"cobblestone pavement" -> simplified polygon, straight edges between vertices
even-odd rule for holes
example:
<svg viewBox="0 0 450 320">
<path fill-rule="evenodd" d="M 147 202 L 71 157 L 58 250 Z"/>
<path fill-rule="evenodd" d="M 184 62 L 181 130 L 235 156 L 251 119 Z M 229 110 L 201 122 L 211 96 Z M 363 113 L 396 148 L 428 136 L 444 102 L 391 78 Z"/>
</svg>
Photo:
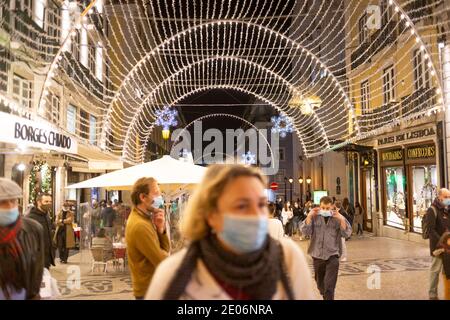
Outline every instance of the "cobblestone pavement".
<svg viewBox="0 0 450 320">
<path fill-rule="evenodd" d="M 361 238 L 354 237 L 347 242 L 348 254 L 348 262 L 341 262 L 338 282 L 336 290 L 336 299 L 348 299 L 352 300 L 371 299 L 427 299 L 428 277 L 428 270 L 431 260 L 428 253 L 428 246 L 407 241 L 378 237 L 365 236 Z M 108 273 L 97 272 L 91 273 L 90 257 L 88 252 L 83 252 L 70 257 L 68 265 L 59 264 L 51 270 L 52 275 L 56 278 L 62 295 L 59 299 L 87 299 L 91 300 L 120 299 L 133 299 L 131 285 L 131 280 L 128 272 L 116 271 L 112 266 L 108 266 Z M 80 288 L 74 288 L 70 281 L 75 272 L 81 272 L 81 279 Z M 307 249 L 307 241 L 296 241 L 305 253 Z M 379 282 L 375 277 L 372 271 L 379 271 Z M 442 284 L 439 291 L 442 297 Z"/>
</svg>

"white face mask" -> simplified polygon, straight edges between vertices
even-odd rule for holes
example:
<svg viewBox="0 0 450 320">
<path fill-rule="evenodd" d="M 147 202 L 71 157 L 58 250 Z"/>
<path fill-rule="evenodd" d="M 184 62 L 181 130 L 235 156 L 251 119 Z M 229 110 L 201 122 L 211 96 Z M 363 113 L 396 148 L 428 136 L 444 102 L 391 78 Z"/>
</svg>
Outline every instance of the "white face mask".
<svg viewBox="0 0 450 320">
<path fill-rule="evenodd" d="M 332 214 L 331 210 L 326 210 L 320 209 L 319 214 L 324 217 L 331 217 L 332 215 Z"/>
</svg>

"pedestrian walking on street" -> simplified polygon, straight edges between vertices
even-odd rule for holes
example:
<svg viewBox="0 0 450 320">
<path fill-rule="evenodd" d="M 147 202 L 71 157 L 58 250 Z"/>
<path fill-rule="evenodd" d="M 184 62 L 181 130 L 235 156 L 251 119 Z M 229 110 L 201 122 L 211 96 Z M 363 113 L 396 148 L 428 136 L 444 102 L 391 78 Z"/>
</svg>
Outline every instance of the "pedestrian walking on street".
<svg viewBox="0 0 450 320">
<path fill-rule="evenodd" d="M 41 286 L 44 268 L 44 236 L 42 226 L 37 222 L 31 219 L 19 216 L 18 199 L 22 198 L 22 190 L 16 183 L 9 179 L 4 178 L 0 178 L 0 300 L 12 300 L 41 299 L 39 294 Z"/>
<path fill-rule="evenodd" d="M 332 205 L 332 199 L 327 196 L 320 198 L 320 207 L 312 209 L 303 223 L 301 227 L 302 234 L 311 236 L 310 244 L 308 251 L 312 258 L 317 286 L 321 294 L 325 300 L 334 300 L 334 295 L 339 269 L 339 258 L 342 253 L 342 243 L 341 238 L 345 238 L 349 237 L 352 231 L 350 224 Z"/>
<path fill-rule="evenodd" d="M 268 235 L 268 217 L 267 198 L 265 194 L 266 180 L 256 168 L 239 165 L 212 165 L 208 169 L 203 180 L 198 186 L 185 211 L 181 229 L 190 245 L 162 262 L 158 267 L 146 296 L 147 299 L 194 299 L 209 300 L 216 299 L 223 300 L 234 299 L 238 300 L 261 299 L 314 299 L 310 272 L 305 258 L 299 247 L 291 240 L 286 238 L 277 241 Z"/>
<path fill-rule="evenodd" d="M 342 246 L 341 244 L 342 250 L 341 257 L 341 262 L 346 262 L 348 258 L 347 255 L 347 250 L 346 241 L 350 238 L 353 231 L 352 225 L 351 218 L 343 207 L 341 201 L 337 200 L 334 203 L 336 209 L 349 223 L 352 230 L 349 237 L 343 237 L 341 238 Z"/>
<path fill-rule="evenodd" d="M 75 247 L 75 243 L 74 230 L 72 225 L 74 218 L 74 213 L 70 209 L 70 204 L 65 203 L 62 209 L 56 218 L 56 229 L 54 242 L 57 244 L 57 248 L 59 253 L 59 258 L 61 263 L 66 264 L 69 256 L 69 250 Z"/>
<path fill-rule="evenodd" d="M 140 300 L 144 298 L 156 268 L 160 262 L 164 260 L 169 254 L 170 248 L 170 242 L 167 234 L 165 217 L 162 209 L 164 202 L 157 181 L 153 178 L 148 178 L 144 177 L 137 180 L 132 188 L 131 197 L 133 208 L 128 220 L 125 233 L 127 247 L 127 251 L 134 295 L 136 299 Z"/>
<path fill-rule="evenodd" d="M 363 235 L 363 218 L 365 213 L 364 209 L 357 200 L 355 203 L 355 207 L 354 224 L 356 225 L 357 229 L 356 235 Z"/>
<path fill-rule="evenodd" d="M 276 209 L 275 205 L 272 203 L 268 205 L 269 211 L 268 231 L 270 236 L 276 240 L 280 241 L 284 236 L 284 229 L 282 224 L 281 221 L 274 216 L 275 214 Z"/>
<path fill-rule="evenodd" d="M 102 209 L 99 205 L 98 201 L 95 198 L 92 202 L 91 214 L 90 216 L 91 222 L 90 220 L 91 228 L 91 237 L 95 237 L 97 233 L 100 228 L 101 213 Z"/>
<path fill-rule="evenodd" d="M 293 217 L 293 213 L 289 202 L 286 202 L 283 209 L 281 214 L 282 216 L 282 222 L 285 230 L 285 234 L 289 236 L 293 235 L 292 234 L 292 229 L 291 220 Z"/>
<path fill-rule="evenodd" d="M 422 220 L 422 226 L 423 238 L 429 239 L 430 253 L 432 257 L 432 263 L 430 269 L 429 292 L 429 300 L 438 300 L 438 289 L 439 279 L 443 264 L 441 256 L 434 256 L 434 252 L 438 247 L 439 241 L 443 234 L 450 229 L 450 226 L 448 208 L 450 205 L 450 191 L 445 188 L 441 188 L 438 192 L 437 196 L 430 207 L 427 210 Z"/>
<path fill-rule="evenodd" d="M 303 214 L 302 209 L 299 204 L 299 202 L 295 202 L 294 204 L 293 213 L 292 224 L 293 234 L 297 234 L 300 233 L 299 230 L 299 228 Z"/>
<path fill-rule="evenodd" d="M 44 234 L 44 246 L 42 249 L 44 252 L 44 264 L 45 268 L 50 269 L 51 265 L 55 266 L 55 250 L 53 240 L 53 224 L 50 218 L 49 213 L 52 207 L 52 198 L 50 194 L 46 193 L 39 193 L 36 198 L 36 205 L 30 211 L 28 217 L 35 220 L 42 226 Z"/>
<path fill-rule="evenodd" d="M 345 212 L 347 215 L 346 217 L 351 226 L 353 226 L 355 211 L 355 210 L 354 206 L 350 203 L 348 198 L 344 198 L 341 206 L 345 211 Z"/>
<path fill-rule="evenodd" d="M 106 207 L 101 211 L 101 227 L 103 227 L 106 231 L 109 237 L 113 238 L 113 229 L 115 221 L 117 217 L 117 212 L 113 209 L 112 204 L 112 203 L 109 199 L 106 203 Z"/>
</svg>

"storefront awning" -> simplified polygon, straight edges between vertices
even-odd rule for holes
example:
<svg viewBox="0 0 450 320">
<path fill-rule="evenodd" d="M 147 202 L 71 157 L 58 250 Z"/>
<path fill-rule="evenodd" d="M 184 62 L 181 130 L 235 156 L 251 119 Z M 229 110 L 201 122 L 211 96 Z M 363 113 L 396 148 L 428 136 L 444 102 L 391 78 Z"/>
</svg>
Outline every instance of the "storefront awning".
<svg viewBox="0 0 450 320">
<path fill-rule="evenodd" d="M 85 145 L 81 143 L 78 146 L 78 156 L 86 159 L 87 165 L 83 166 L 72 166 L 72 170 L 77 172 L 98 173 L 103 173 L 110 170 L 118 170 L 123 169 L 123 161 L 120 160 L 119 157 L 103 151 L 96 147 Z"/>
<path fill-rule="evenodd" d="M 339 152 L 366 152 L 374 149 L 373 148 L 373 147 L 355 144 L 349 143 L 350 144 L 346 144 L 343 146 L 335 149 L 332 151 Z"/>
</svg>

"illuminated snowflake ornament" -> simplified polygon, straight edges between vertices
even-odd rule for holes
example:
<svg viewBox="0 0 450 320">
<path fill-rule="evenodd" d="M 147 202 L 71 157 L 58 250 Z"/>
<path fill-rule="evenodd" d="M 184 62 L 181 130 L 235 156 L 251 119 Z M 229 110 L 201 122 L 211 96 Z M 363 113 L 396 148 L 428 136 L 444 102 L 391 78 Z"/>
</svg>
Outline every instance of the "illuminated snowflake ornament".
<svg viewBox="0 0 450 320">
<path fill-rule="evenodd" d="M 176 119 L 178 112 L 175 110 L 167 106 L 166 106 L 161 110 L 157 110 L 156 113 L 157 118 L 155 123 L 158 127 L 159 126 L 163 127 L 163 130 L 169 130 L 171 126 L 176 126 L 178 123 Z"/>
<path fill-rule="evenodd" d="M 242 155 L 242 161 L 247 165 L 251 165 L 256 164 L 256 155 L 255 155 L 249 151 L 247 153 L 243 154 Z"/>
<path fill-rule="evenodd" d="M 282 115 L 278 116 L 274 116 L 271 118 L 272 126 L 272 132 L 279 133 L 282 138 L 286 137 L 287 133 L 289 133 L 293 132 L 294 127 L 290 119 L 285 115 Z"/>
</svg>

